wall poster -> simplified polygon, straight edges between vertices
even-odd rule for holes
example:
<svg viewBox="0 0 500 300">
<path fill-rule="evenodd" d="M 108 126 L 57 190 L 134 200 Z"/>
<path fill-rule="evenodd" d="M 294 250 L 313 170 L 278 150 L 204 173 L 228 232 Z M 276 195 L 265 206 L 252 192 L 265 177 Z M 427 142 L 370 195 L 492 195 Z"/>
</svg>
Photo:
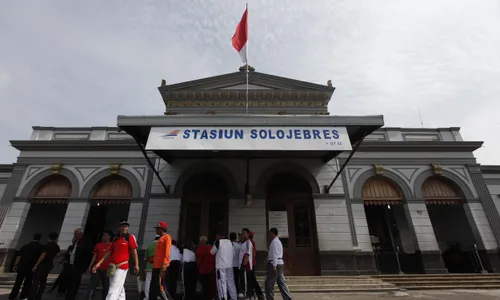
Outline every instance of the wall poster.
<svg viewBox="0 0 500 300">
<path fill-rule="evenodd" d="M 269 229 L 273 228 L 277 228 L 278 232 L 278 237 L 283 238 L 288 238 L 289 236 L 288 228 L 287 211 L 270 211 L 268 212 L 269 224 Z"/>
</svg>

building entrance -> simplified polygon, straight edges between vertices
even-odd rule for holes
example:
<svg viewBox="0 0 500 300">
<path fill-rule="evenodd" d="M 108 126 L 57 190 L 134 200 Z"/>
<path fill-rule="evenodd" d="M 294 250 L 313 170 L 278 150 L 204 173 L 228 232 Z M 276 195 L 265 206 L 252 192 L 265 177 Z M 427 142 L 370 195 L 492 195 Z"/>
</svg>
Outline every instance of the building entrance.
<svg viewBox="0 0 500 300">
<path fill-rule="evenodd" d="M 31 204 L 19 239 L 16 245 L 12 245 L 18 249 L 32 240 L 34 233 L 42 233 L 42 243 L 46 243 L 51 232 L 60 233 L 67 210 L 69 197 L 71 196 L 72 188 L 70 181 L 65 177 L 61 175 L 52 175 L 40 182 L 30 193 L 29 200 Z"/>
<path fill-rule="evenodd" d="M 104 230 L 112 230 L 115 234 L 121 220 L 126 220 L 128 216 L 132 194 L 132 187 L 129 181 L 123 177 L 117 175 L 113 175 L 105 178 L 97 183 L 92 193 L 91 206 L 88 215 L 84 233 L 88 240 L 93 243 L 99 242 Z"/>
<path fill-rule="evenodd" d="M 485 268 L 489 265 L 486 255 L 484 255 L 475 247 L 476 243 L 471 226 L 467 218 L 464 206 L 465 202 L 463 197 L 461 197 L 456 188 L 442 178 L 436 176 L 428 178 L 422 185 L 422 191 L 431 223 L 446 267 L 450 273 L 476 273 L 481 271 L 481 262 Z"/>
<path fill-rule="evenodd" d="M 393 184 L 387 180 L 382 178 L 372 178 L 366 182 L 363 188 L 363 199 L 368 228 L 378 270 L 382 273 L 421 273 L 423 269 L 421 257 L 415 246 L 414 234 L 410 231 L 410 227 L 404 211 L 402 192 Z"/>
<path fill-rule="evenodd" d="M 180 241 L 184 243 L 194 242 L 198 243 L 200 236 L 207 236 L 209 244 L 215 241 L 216 234 L 221 234 L 228 235 L 228 214 L 229 210 L 228 203 L 228 191 L 224 182 L 218 175 L 209 173 L 201 173 L 195 175 L 186 182 L 183 189 L 182 200 L 181 224 L 179 235 Z"/>
<path fill-rule="evenodd" d="M 308 182 L 295 173 L 289 172 L 285 172 L 275 175 L 268 184 L 266 202 L 269 217 L 269 212 L 281 212 L 287 217 L 288 225 L 288 234 L 282 230 L 278 233 L 283 245 L 284 251 L 285 275 L 306 276 L 318 275 L 319 271 L 318 260 L 317 234 L 315 222 L 314 208 L 312 194 L 312 190 Z M 268 227 L 273 226 L 270 222 L 268 218 Z"/>
</svg>

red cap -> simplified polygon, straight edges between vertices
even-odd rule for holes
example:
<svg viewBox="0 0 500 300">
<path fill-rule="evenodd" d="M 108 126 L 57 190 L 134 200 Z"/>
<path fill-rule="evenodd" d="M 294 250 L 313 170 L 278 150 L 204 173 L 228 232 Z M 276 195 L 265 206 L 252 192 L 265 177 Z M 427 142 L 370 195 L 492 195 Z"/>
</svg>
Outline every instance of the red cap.
<svg viewBox="0 0 500 300">
<path fill-rule="evenodd" d="M 251 231 L 249 234 L 249 237 L 253 237 L 254 235 L 253 231 L 252 233 Z"/>
<path fill-rule="evenodd" d="M 155 228 L 158 228 L 167 229 L 168 226 L 166 222 L 159 222 Z"/>
</svg>

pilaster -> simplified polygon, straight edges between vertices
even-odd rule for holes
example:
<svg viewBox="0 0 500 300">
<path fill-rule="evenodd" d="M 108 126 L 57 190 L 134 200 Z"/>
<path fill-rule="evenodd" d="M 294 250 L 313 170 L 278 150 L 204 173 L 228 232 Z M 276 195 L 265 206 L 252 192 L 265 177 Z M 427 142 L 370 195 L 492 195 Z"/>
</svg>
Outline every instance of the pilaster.
<svg viewBox="0 0 500 300">
<path fill-rule="evenodd" d="M 9 211 L 0 229 L 0 249 L 9 249 L 16 248 L 24 225 L 31 205 L 29 202 L 25 201 L 11 203 Z"/>
<path fill-rule="evenodd" d="M 500 245 L 500 216 L 486 184 L 480 170 L 479 165 L 469 165 L 468 167 L 471 178 L 480 199 L 483 205 L 486 216 L 490 224 L 493 233 L 498 244 Z"/>
<path fill-rule="evenodd" d="M 0 224 L 2 224 L 7 216 L 13 202 L 13 200 L 20 185 L 27 166 L 22 166 L 16 164 L 11 174 L 9 181 L 0 201 Z M 0 233 L 0 237 L 4 238 Z M 0 249 L 1 247 L 4 245 L 0 245 Z"/>
<path fill-rule="evenodd" d="M 130 204 L 128 217 L 127 221 L 129 222 L 129 233 L 133 234 L 136 238 L 138 241 L 140 247 L 140 240 L 139 238 L 141 234 L 140 229 L 141 219 L 142 215 L 143 205 L 142 201 L 140 202 L 133 202 Z"/>
<path fill-rule="evenodd" d="M 85 227 L 88 214 L 91 204 L 87 201 L 69 201 L 66 212 L 61 229 L 59 236 L 58 243 L 61 249 L 64 250 L 72 244 L 72 240 L 74 236 L 74 230 L 78 228 L 84 229 Z"/>
</svg>

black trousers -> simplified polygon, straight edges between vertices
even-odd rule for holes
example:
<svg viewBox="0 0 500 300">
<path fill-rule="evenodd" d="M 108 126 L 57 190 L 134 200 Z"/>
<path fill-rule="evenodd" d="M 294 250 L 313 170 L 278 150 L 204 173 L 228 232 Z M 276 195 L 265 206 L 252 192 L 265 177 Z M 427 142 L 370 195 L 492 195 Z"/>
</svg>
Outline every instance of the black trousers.
<svg viewBox="0 0 500 300">
<path fill-rule="evenodd" d="M 183 270 L 183 274 L 184 296 L 184 300 L 192 300 L 196 299 L 196 290 L 198 277 L 197 272 L 197 264 L 194 262 L 186 262 L 188 263 L 184 263 Z"/>
<path fill-rule="evenodd" d="M 47 282 L 47 278 L 51 269 L 42 267 L 41 268 L 39 267 L 33 275 L 33 279 L 31 288 L 28 297 L 29 300 L 41 300 L 42 297 L 46 287 Z"/>
<path fill-rule="evenodd" d="M 159 295 L 161 299 L 166 300 L 172 300 L 173 298 L 169 295 L 168 291 L 164 290 L 161 286 L 161 276 L 164 276 L 163 275 L 160 268 L 154 268 L 153 267 L 152 272 L 149 295 L 149 300 L 157 300 L 157 299 Z"/>
<path fill-rule="evenodd" d="M 57 293 L 60 294 L 65 294 L 67 290 L 67 288 L 69 277 L 71 270 L 72 269 L 70 264 L 68 263 L 64 263 L 63 265 L 63 269 L 59 276 L 58 277 L 57 282 L 58 280 L 57 289 Z"/>
<path fill-rule="evenodd" d="M 199 274 L 199 279 L 202 289 L 202 300 L 211 300 L 211 287 L 212 273 L 208 273 L 210 274 Z"/>
<path fill-rule="evenodd" d="M 32 285 L 33 276 L 33 272 L 31 271 L 32 270 L 27 268 L 22 270 L 18 270 L 15 282 L 8 299 L 12 300 L 16 299 L 19 293 L 20 289 L 21 291 L 20 298 L 21 299 L 25 299 L 27 298 Z M 21 286 L 22 286 L 22 290 L 21 290 Z"/>
<path fill-rule="evenodd" d="M 95 292 L 100 283 L 101 287 L 102 285 L 102 300 L 105 300 L 109 290 L 109 279 L 107 276 L 107 271 L 105 270 L 97 270 L 96 273 L 91 274 L 91 275 L 88 292 L 87 295 L 87 300 L 91 300 L 94 299 Z"/>
<path fill-rule="evenodd" d="M 255 273 L 253 269 L 251 272 L 251 280 L 252 280 L 255 293 L 255 294 L 259 299 L 263 299 L 264 297 L 264 295 L 255 275 Z"/>
<path fill-rule="evenodd" d="M 235 284 L 237 293 L 240 294 L 242 292 L 241 288 L 240 277 L 240 273 L 238 268 L 237 267 L 233 267 L 233 271 L 234 279 Z"/>
<path fill-rule="evenodd" d="M 168 270 L 167 289 L 170 295 L 174 297 L 177 295 L 177 284 L 179 277 L 180 268 L 181 266 L 180 261 L 176 260 L 175 261 L 171 261 Z"/>
<path fill-rule="evenodd" d="M 81 283 L 81 280 L 83 273 L 82 271 L 78 270 L 73 266 L 69 265 L 69 272 L 67 275 L 67 290 L 65 296 L 65 300 L 75 300 Z"/>
<path fill-rule="evenodd" d="M 246 296 L 249 297 L 253 297 L 255 294 L 255 288 L 254 283 L 257 282 L 253 280 L 254 274 L 253 270 L 247 270 L 243 265 L 240 270 L 240 281 L 242 285 L 241 286 L 242 290 L 240 291 L 244 294 L 246 290 Z"/>
</svg>

